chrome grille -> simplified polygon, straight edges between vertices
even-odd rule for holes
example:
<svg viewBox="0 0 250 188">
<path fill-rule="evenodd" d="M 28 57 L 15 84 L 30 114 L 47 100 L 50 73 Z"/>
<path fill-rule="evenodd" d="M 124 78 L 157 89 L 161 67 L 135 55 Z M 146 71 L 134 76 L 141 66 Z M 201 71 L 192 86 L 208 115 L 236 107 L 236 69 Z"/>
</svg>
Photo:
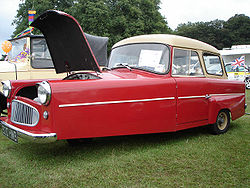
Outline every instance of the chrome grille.
<svg viewBox="0 0 250 188">
<path fill-rule="evenodd" d="M 37 110 L 38 109 L 36 109 L 30 105 L 23 102 L 17 100 L 13 100 L 12 102 L 11 117 L 11 121 L 14 123 L 22 125 L 30 126 L 34 126 L 38 123 L 39 119 L 39 114 Z"/>
</svg>

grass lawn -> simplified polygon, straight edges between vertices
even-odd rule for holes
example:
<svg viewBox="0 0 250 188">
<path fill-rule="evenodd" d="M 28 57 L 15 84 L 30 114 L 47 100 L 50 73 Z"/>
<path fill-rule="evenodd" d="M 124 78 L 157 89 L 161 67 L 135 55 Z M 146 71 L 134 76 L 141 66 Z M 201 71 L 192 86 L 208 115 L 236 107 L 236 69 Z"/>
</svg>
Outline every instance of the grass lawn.
<svg viewBox="0 0 250 188">
<path fill-rule="evenodd" d="M 0 134 L 0 187 L 227 187 L 250 187 L 250 165 L 249 161 L 250 151 L 249 137 L 250 133 L 250 114 L 245 116 L 231 123 L 230 130 L 225 134 L 217 136 L 209 134 L 204 127 L 191 129 L 174 133 L 144 135 L 103 138 L 96 139 L 91 143 L 75 147 L 69 147 L 65 141 L 60 141 L 50 144 L 35 144 L 24 141 L 17 144 L 9 140 Z M 250 91 L 247 91 L 247 99 L 248 107 L 247 112 L 250 113 Z"/>
</svg>

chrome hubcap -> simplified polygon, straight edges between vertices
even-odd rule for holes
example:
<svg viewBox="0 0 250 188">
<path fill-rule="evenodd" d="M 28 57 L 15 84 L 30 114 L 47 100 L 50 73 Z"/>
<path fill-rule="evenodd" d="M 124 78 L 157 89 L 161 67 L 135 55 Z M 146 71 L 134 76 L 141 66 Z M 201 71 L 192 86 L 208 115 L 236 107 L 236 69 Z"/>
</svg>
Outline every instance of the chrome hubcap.
<svg viewBox="0 0 250 188">
<path fill-rule="evenodd" d="M 250 79 L 248 79 L 245 81 L 246 87 L 248 89 L 250 89 Z"/>
<path fill-rule="evenodd" d="M 218 127 L 220 130 L 224 130 L 226 127 L 228 122 L 227 115 L 225 112 L 220 112 L 220 114 L 218 116 L 217 123 Z"/>
</svg>

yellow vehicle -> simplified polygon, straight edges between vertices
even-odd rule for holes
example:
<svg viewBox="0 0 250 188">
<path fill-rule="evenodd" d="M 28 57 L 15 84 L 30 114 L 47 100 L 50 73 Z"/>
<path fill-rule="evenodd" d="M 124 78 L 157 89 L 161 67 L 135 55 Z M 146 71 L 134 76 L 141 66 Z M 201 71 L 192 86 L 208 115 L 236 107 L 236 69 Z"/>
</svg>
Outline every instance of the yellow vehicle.
<svg viewBox="0 0 250 188">
<path fill-rule="evenodd" d="M 228 76 L 228 79 L 232 80 L 236 80 L 245 82 L 246 86 L 246 89 L 250 89 L 250 67 L 245 67 L 241 66 L 236 68 L 237 69 L 233 69 L 231 63 L 226 63 L 225 66 Z"/>
<path fill-rule="evenodd" d="M 230 48 L 222 48 L 224 49 L 220 50 L 220 54 L 221 54 L 225 63 L 226 68 L 228 76 L 228 79 L 232 80 L 236 80 L 245 82 L 247 90 L 248 89 L 250 89 L 250 45 L 234 45 Z M 243 59 L 243 64 L 240 63 L 239 66 L 234 67 L 234 69 L 233 70 L 232 64 L 233 64 L 237 61 L 235 60 L 242 61 Z"/>
<path fill-rule="evenodd" d="M 9 40 L 12 44 L 12 50 L 8 54 L 8 61 L 0 61 L 0 82 L 4 80 L 43 79 L 44 78 L 64 78 L 67 74 L 56 74 L 54 67 L 46 41 L 44 36 L 38 35 L 25 35 L 25 36 Z M 91 48 L 97 59 L 99 66 L 105 66 L 107 62 L 107 48 L 108 38 L 106 37 L 93 36 L 86 33 L 85 34 Z"/>
</svg>

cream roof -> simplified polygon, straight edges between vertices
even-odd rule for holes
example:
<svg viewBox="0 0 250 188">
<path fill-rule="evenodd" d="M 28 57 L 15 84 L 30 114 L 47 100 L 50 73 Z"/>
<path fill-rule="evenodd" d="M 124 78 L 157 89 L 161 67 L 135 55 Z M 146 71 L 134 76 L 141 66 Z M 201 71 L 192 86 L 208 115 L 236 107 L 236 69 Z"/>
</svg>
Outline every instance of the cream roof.
<svg viewBox="0 0 250 188">
<path fill-rule="evenodd" d="M 206 43 L 193 39 L 185 37 L 175 35 L 167 34 L 151 34 L 149 35 L 143 35 L 131 37 L 120 41 L 113 46 L 112 48 L 116 48 L 115 47 L 127 44 L 138 43 L 146 43 L 144 42 L 153 43 L 161 43 L 170 45 L 176 47 L 182 47 L 186 48 L 203 50 L 211 52 L 216 53 L 218 54 L 219 52 L 216 48 Z"/>
</svg>

